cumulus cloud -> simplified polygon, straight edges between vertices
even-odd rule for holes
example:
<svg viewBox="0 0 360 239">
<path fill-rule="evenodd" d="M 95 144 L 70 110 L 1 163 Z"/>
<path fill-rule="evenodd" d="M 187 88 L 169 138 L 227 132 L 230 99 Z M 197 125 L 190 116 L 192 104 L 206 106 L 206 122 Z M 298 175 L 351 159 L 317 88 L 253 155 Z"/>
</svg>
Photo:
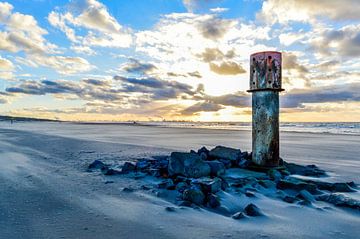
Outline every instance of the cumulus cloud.
<svg viewBox="0 0 360 239">
<path fill-rule="evenodd" d="M 64 12 L 52 11 L 48 16 L 48 20 L 51 25 L 58 28 L 65 33 L 68 39 L 72 42 L 75 49 L 84 50 L 83 53 L 94 53 L 89 48 L 93 46 L 122 48 L 131 46 L 132 41 L 132 37 L 129 29 L 122 26 L 108 11 L 105 5 L 95 0 L 77 0 L 68 5 Z M 88 33 L 84 37 L 80 32 L 80 28 Z"/>
<path fill-rule="evenodd" d="M 197 114 L 200 112 L 216 112 L 224 108 L 224 106 L 215 103 L 209 102 L 199 102 L 181 111 L 182 114 L 185 115 L 192 115 Z"/>
<path fill-rule="evenodd" d="M 0 55 L 0 79 L 9 79 L 13 78 L 13 72 L 15 68 L 12 62 L 7 59 L 3 58 Z"/>
<path fill-rule="evenodd" d="M 213 61 L 217 61 L 225 59 L 230 59 L 234 57 L 235 56 L 235 52 L 234 49 L 230 50 L 225 53 L 224 53 L 220 50 L 217 48 L 206 48 L 205 51 L 200 54 L 197 54 L 198 57 L 203 61 L 208 63 Z"/>
<path fill-rule="evenodd" d="M 158 68 L 154 65 L 154 64 L 142 62 L 136 59 L 130 58 L 130 62 L 127 63 L 122 66 L 121 69 L 122 70 L 128 73 L 133 73 L 142 74 L 140 75 L 148 74 L 152 72 Z"/>
<path fill-rule="evenodd" d="M 206 38 L 213 40 L 217 40 L 222 38 L 228 31 L 231 27 L 235 26 L 236 22 L 235 21 L 222 19 L 213 16 L 204 21 L 198 23 L 198 28 L 201 34 Z"/>
<path fill-rule="evenodd" d="M 281 98 L 281 107 L 290 108 L 302 107 L 306 103 L 318 103 L 331 102 L 354 101 L 360 101 L 360 83 L 351 83 L 349 84 L 338 85 L 334 85 L 323 87 L 315 87 L 307 89 L 295 89 L 291 91 L 285 95 Z"/>
<path fill-rule="evenodd" d="M 317 18 L 322 17 L 327 18 L 333 20 L 360 20 L 360 15 L 358 14 L 360 10 L 360 6 L 358 0 L 343 0 L 339 1 L 335 0 L 330 1 L 328 0 L 319 0 L 315 1 L 311 0 L 268 0 L 263 2 L 262 9 L 258 14 L 258 17 L 265 20 L 268 23 L 272 24 L 278 22 L 282 24 L 285 24 L 292 21 L 309 22 L 314 22 Z"/>
<path fill-rule="evenodd" d="M 220 75 L 235 75 L 245 73 L 246 71 L 242 66 L 234 62 L 223 62 L 219 65 L 215 63 L 209 63 L 209 64 L 211 71 L 212 71 Z"/>
</svg>

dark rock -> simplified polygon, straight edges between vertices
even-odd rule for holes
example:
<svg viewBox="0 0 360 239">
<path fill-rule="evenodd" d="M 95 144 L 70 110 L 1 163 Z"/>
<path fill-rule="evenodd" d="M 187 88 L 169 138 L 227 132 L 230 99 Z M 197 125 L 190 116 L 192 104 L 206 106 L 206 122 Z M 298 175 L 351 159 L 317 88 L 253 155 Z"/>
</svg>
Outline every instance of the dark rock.
<svg viewBox="0 0 360 239">
<path fill-rule="evenodd" d="M 238 159 L 237 166 L 237 167 L 242 168 L 247 168 L 251 163 L 251 161 L 246 159 L 240 159 L 239 161 Z"/>
<path fill-rule="evenodd" d="M 324 201 L 332 204 L 339 207 L 344 207 L 360 210 L 360 201 L 357 200 L 346 196 L 342 194 L 334 193 L 330 193 L 332 194 L 327 194 L 321 195 L 316 198 L 319 201 Z"/>
<path fill-rule="evenodd" d="M 214 194 L 210 194 L 208 198 L 208 203 L 209 207 L 214 208 L 216 208 L 220 206 L 220 198 L 218 196 Z"/>
<path fill-rule="evenodd" d="M 299 205 L 306 206 L 311 206 L 312 204 L 312 203 L 306 200 L 302 200 L 298 202 Z"/>
<path fill-rule="evenodd" d="M 203 148 L 200 148 L 197 152 L 199 155 L 203 153 L 205 153 L 207 156 L 209 154 L 209 150 L 205 147 L 201 147 Z"/>
<path fill-rule="evenodd" d="M 281 199 L 284 201 L 288 203 L 294 203 L 296 200 L 296 198 L 288 195 L 286 195 Z"/>
<path fill-rule="evenodd" d="M 351 187 L 351 186 L 353 182 L 347 183 L 332 183 L 320 181 L 306 180 L 302 180 L 305 182 L 314 184 L 321 190 L 325 190 L 333 192 L 355 192 L 356 190 Z"/>
<path fill-rule="evenodd" d="M 109 184 L 114 183 L 114 181 L 105 181 L 105 184 Z"/>
<path fill-rule="evenodd" d="M 202 160 L 205 161 L 208 159 L 208 155 L 205 153 L 203 152 L 199 155 Z"/>
<path fill-rule="evenodd" d="M 221 181 L 221 188 L 224 192 L 227 188 L 231 187 L 230 186 L 227 181 L 226 182 L 223 178 Z"/>
<path fill-rule="evenodd" d="M 236 162 L 241 156 L 241 151 L 238 149 L 231 148 L 222 146 L 216 146 L 214 149 L 210 150 L 209 155 L 211 158 L 220 159 L 227 159 L 231 161 L 235 161 Z"/>
<path fill-rule="evenodd" d="M 171 155 L 168 167 L 169 174 L 172 176 L 173 175 L 182 175 L 187 177 L 196 178 L 202 177 L 205 176 L 209 176 L 211 171 L 210 166 L 202 160 L 201 160 L 200 156 L 196 154 L 190 153 L 173 152 Z"/>
<path fill-rule="evenodd" d="M 290 163 L 284 162 L 284 165 L 291 174 L 294 174 L 306 176 L 311 176 L 315 177 L 326 176 L 326 175 L 325 171 L 320 169 L 315 165 L 306 165 L 306 166 L 294 164 L 295 163 Z"/>
<path fill-rule="evenodd" d="M 245 191 L 245 195 L 248 197 L 256 197 L 254 192 L 249 191 Z"/>
<path fill-rule="evenodd" d="M 306 201 L 310 202 L 314 202 L 315 201 L 315 197 L 310 193 L 306 190 L 301 190 L 298 196 L 296 197 L 298 197 L 305 200 Z"/>
<path fill-rule="evenodd" d="M 268 176 L 269 176 L 271 180 L 276 181 L 280 181 L 278 180 L 282 179 L 282 175 L 279 171 L 274 169 L 270 169 L 268 172 Z"/>
<path fill-rule="evenodd" d="M 259 208 L 255 205 L 251 203 L 247 205 L 244 210 L 245 214 L 249 216 L 262 216 L 264 215 Z"/>
<path fill-rule="evenodd" d="M 197 185 L 198 185 L 205 194 L 212 193 L 216 193 L 220 191 L 221 189 L 222 184 L 221 181 L 223 181 L 219 178 L 212 178 L 214 179 L 206 178 L 201 178 L 199 179 L 193 180 L 192 184 Z"/>
<path fill-rule="evenodd" d="M 122 191 L 125 192 L 134 192 L 134 189 L 133 188 L 125 187 L 125 189 L 124 187 Z"/>
<path fill-rule="evenodd" d="M 213 176 L 220 176 L 224 174 L 225 174 L 226 170 L 226 169 L 223 163 L 219 161 L 215 160 L 213 161 L 206 161 L 210 167 L 211 171 L 210 175 L 211 174 Z"/>
<path fill-rule="evenodd" d="M 198 205 L 202 205 L 204 203 L 205 197 L 203 193 L 199 188 L 195 187 L 190 187 L 192 188 L 186 189 L 184 190 L 183 195 L 183 200 L 188 201 L 189 201 Z"/>
<path fill-rule="evenodd" d="M 174 207 L 169 206 L 165 208 L 166 211 L 171 212 L 175 212 L 176 211 L 175 207 Z"/>
<path fill-rule="evenodd" d="M 231 160 L 225 159 L 218 159 L 219 162 L 223 163 L 226 169 L 232 168 L 231 167 L 232 165 Z"/>
<path fill-rule="evenodd" d="M 101 169 L 105 167 L 107 167 L 107 165 L 103 163 L 103 162 L 99 160 L 95 160 L 95 161 L 91 163 L 88 167 L 88 169 Z"/>
<path fill-rule="evenodd" d="M 184 193 L 182 192 L 190 186 L 185 182 L 179 182 L 176 186 L 176 190 L 180 192 L 180 193 Z"/>
<path fill-rule="evenodd" d="M 315 184 L 302 182 L 286 180 L 281 180 L 277 183 L 276 187 L 279 189 L 286 190 L 284 189 L 289 189 L 297 191 L 306 190 L 310 192 L 311 193 L 315 193 L 317 192 L 317 188 Z"/>
<path fill-rule="evenodd" d="M 132 172 L 136 170 L 136 165 L 130 162 L 125 162 L 123 166 L 122 167 L 122 173 L 128 173 Z"/>
<path fill-rule="evenodd" d="M 157 185 L 157 186 L 159 189 L 163 189 L 174 190 L 175 189 L 175 185 L 171 179 L 168 179 L 164 180 Z"/>
<path fill-rule="evenodd" d="M 141 188 L 142 190 L 146 190 L 146 191 L 151 189 L 152 188 L 146 185 L 142 185 Z"/>
<path fill-rule="evenodd" d="M 237 220 L 240 219 L 246 218 L 246 215 L 242 212 L 238 212 L 234 214 L 233 213 L 232 218 Z"/>
<path fill-rule="evenodd" d="M 273 181 L 267 180 L 258 180 L 258 183 L 262 186 L 266 188 L 270 188 L 275 186 L 275 183 Z"/>
<path fill-rule="evenodd" d="M 140 171 L 142 171 L 148 169 L 150 166 L 151 165 L 150 160 L 141 160 L 143 161 L 138 161 L 136 164 L 136 169 Z"/>
<path fill-rule="evenodd" d="M 105 175 L 109 176 L 122 174 L 122 172 L 118 170 L 110 168 L 109 169 L 106 165 L 106 167 L 103 167 L 101 170 L 101 172 Z"/>
</svg>

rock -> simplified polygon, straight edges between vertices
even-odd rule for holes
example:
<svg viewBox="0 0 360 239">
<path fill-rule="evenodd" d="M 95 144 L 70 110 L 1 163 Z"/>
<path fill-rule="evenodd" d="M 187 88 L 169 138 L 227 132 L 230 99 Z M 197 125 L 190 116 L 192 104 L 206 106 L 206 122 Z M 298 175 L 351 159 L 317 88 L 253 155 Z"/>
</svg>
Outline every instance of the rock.
<svg viewBox="0 0 360 239">
<path fill-rule="evenodd" d="M 245 195 L 248 197 L 256 197 L 254 192 L 249 191 L 245 191 Z"/>
<path fill-rule="evenodd" d="M 302 200 L 298 202 L 299 205 L 306 206 L 311 206 L 312 204 L 312 203 L 306 200 Z"/>
<path fill-rule="evenodd" d="M 241 158 L 241 151 L 238 149 L 231 148 L 222 146 L 216 146 L 214 149 L 210 150 L 209 155 L 211 158 L 220 159 L 228 159 L 228 160 L 236 162 L 237 160 Z"/>
<path fill-rule="evenodd" d="M 122 173 L 128 173 L 132 172 L 136 170 L 136 165 L 132 164 L 134 163 L 129 162 L 125 162 L 123 166 L 122 167 Z"/>
<path fill-rule="evenodd" d="M 205 153 L 203 152 L 199 155 L 202 160 L 205 161 L 208 159 L 208 155 Z"/>
<path fill-rule="evenodd" d="M 193 181 L 192 184 L 197 185 L 198 185 L 205 194 L 212 193 L 216 193 L 220 191 L 222 186 L 222 180 L 219 178 L 209 179 L 211 178 L 201 178 Z"/>
<path fill-rule="evenodd" d="M 213 176 L 220 176 L 224 174 L 225 174 L 226 170 L 226 169 L 223 163 L 219 161 L 215 160 L 213 161 L 206 161 L 210 167 L 211 171 L 210 174 Z"/>
<path fill-rule="evenodd" d="M 316 198 L 319 201 L 324 201 L 332 204 L 339 207 L 344 207 L 360 210 L 360 201 L 357 200 L 346 196 L 342 194 L 334 193 L 330 193 L 332 194 L 327 194 L 321 195 Z"/>
<path fill-rule="evenodd" d="M 150 166 L 151 165 L 150 160 L 144 160 L 136 162 L 136 169 L 140 171 L 142 171 L 148 169 Z"/>
<path fill-rule="evenodd" d="M 247 168 L 251 163 L 251 161 L 246 159 L 240 159 L 237 164 L 238 167 L 241 168 Z"/>
<path fill-rule="evenodd" d="M 332 186 L 332 191 L 335 192 L 354 192 L 357 190 L 352 189 L 349 185 L 348 183 L 334 183 Z"/>
<path fill-rule="evenodd" d="M 201 159 L 199 155 L 191 153 L 173 152 L 171 155 L 169 162 L 168 169 L 170 176 L 178 175 L 182 175 L 187 177 L 196 178 L 197 178 L 210 175 L 211 169 L 209 165 L 202 160 Z"/>
<path fill-rule="evenodd" d="M 175 189 L 175 185 L 171 179 L 167 179 L 165 180 L 164 180 L 157 185 L 158 188 L 161 189 L 173 190 Z"/>
<path fill-rule="evenodd" d="M 166 211 L 171 212 L 175 212 L 176 211 L 175 207 L 174 207 L 169 206 L 165 208 Z"/>
<path fill-rule="evenodd" d="M 209 154 L 209 150 L 205 147 L 201 147 L 203 148 L 200 148 L 197 152 L 199 155 L 203 153 L 205 153 L 207 156 Z"/>
<path fill-rule="evenodd" d="M 176 190 L 180 192 L 181 193 L 183 193 L 184 190 L 190 186 L 185 182 L 179 182 L 176 186 Z"/>
<path fill-rule="evenodd" d="M 271 188 L 275 186 L 275 183 L 273 181 L 267 180 L 259 180 L 258 183 L 262 186 L 266 188 Z"/>
<path fill-rule="evenodd" d="M 101 169 L 105 167 L 107 167 L 107 165 L 103 163 L 103 162 L 99 160 L 96 160 L 92 162 L 88 167 L 88 169 Z"/>
<path fill-rule="evenodd" d="M 152 188 L 146 185 L 142 185 L 141 188 L 142 190 L 146 190 L 146 191 L 151 189 Z"/>
<path fill-rule="evenodd" d="M 101 170 L 101 172 L 105 175 L 109 176 L 114 175 L 118 175 L 123 173 L 121 171 L 110 168 L 109 169 L 106 165 L 106 167 L 103 167 Z"/>
<path fill-rule="evenodd" d="M 289 189 L 297 191 L 306 190 L 310 192 L 311 193 L 315 193 L 317 192 L 317 188 L 315 184 L 295 181 L 285 180 L 280 180 L 276 185 L 277 188 L 282 190 Z"/>
<path fill-rule="evenodd" d="M 255 205 L 251 203 L 247 205 L 244 210 L 245 214 L 249 216 L 262 216 L 264 215 L 259 208 Z"/>
<path fill-rule="evenodd" d="M 219 207 L 221 203 L 220 204 L 220 199 L 217 195 L 213 194 L 210 194 L 208 198 L 208 203 L 209 207 L 214 208 L 215 208 Z"/>
<path fill-rule="evenodd" d="M 232 165 L 231 160 L 225 159 L 218 159 L 219 162 L 223 163 L 226 169 L 232 168 L 231 167 Z"/>
<path fill-rule="evenodd" d="M 278 180 L 282 179 L 282 175 L 279 171 L 274 169 L 270 169 L 268 172 L 268 176 L 269 176 L 271 180 L 276 181 L 280 181 Z"/>
<path fill-rule="evenodd" d="M 126 187 L 121 190 L 124 192 L 134 192 L 134 189 L 132 188 Z"/>
<path fill-rule="evenodd" d="M 296 197 L 298 197 L 305 200 L 306 201 L 311 202 L 315 202 L 315 197 L 306 190 L 301 190 L 298 196 Z"/>
<path fill-rule="evenodd" d="M 105 181 L 105 184 L 109 184 L 114 183 L 114 181 Z"/>
<path fill-rule="evenodd" d="M 204 203 L 205 197 L 203 193 L 199 188 L 195 187 L 190 187 L 192 188 L 186 189 L 184 190 L 183 195 L 183 200 L 188 201 L 189 201 L 198 205 L 202 205 Z"/>
<path fill-rule="evenodd" d="M 233 213 L 232 218 L 237 220 L 240 219 L 246 218 L 246 215 L 242 212 L 238 212 L 234 214 Z"/>
<path fill-rule="evenodd" d="M 325 171 L 320 169 L 315 165 L 306 165 L 306 166 L 294 164 L 295 163 L 290 163 L 284 162 L 284 165 L 291 174 L 294 174 L 306 176 L 310 176 L 317 177 L 324 176 L 326 175 Z"/>
<path fill-rule="evenodd" d="M 294 203 L 296 200 L 296 198 L 288 195 L 286 195 L 281 199 L 284 201 L 288 203 Z"/>
</svg>

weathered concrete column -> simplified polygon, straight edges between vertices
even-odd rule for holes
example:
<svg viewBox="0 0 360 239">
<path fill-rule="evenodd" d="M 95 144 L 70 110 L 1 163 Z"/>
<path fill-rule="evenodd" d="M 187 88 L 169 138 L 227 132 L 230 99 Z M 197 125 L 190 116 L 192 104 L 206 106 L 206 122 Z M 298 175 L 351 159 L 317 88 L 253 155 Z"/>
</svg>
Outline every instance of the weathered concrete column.
<svg viewBox="0 0 360 239">
<path fill-rule="evenodd" d="M 281 87 L 281 53 L 279 52 L 268 51 L 255 53 L 250 56 L 250 90 L 247 91 L 252 93 L 252 161 L 260 166 L 267 167 L 274 167 L 279 166 L 279 92 L 284 90 Z"/>
</svg>

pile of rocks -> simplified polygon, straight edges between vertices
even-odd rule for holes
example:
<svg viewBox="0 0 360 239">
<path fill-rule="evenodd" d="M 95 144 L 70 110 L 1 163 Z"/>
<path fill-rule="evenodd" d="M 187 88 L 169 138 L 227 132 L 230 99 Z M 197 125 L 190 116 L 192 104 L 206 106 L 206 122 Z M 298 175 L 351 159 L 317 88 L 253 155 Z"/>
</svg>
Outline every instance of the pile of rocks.
<svg viewBox="0 0 360 239">
<path fill-rule="evenodd" d="M 230 148 L 222 146 L 218 146 L 210 150 L 204 147 L 196 151 L 184 152 L 173 152 L 170 156 L 156 157 L 149 159 L 142 159 L 135 162 L 127 162 L 122 166 L 121 170 L 116 169 L 97 160 L 90 165 L 88 170 L 100 169 L 105 175 L 125 174 L 132 173 L 152 176 L 164 179 L 155 186 L 159 189 L 177 191 L 177 204 L 181 206 L 201 206 L 215 209 L 221 207 L 221 198 L 217 195 L 222 191 L 231 191 L 242 192 L 248 197 L 254 197 L 254 192 L 258 192 L 257 188 L 261 187 L 266 189 L 273 190 L 274 194 L 278 198 L 288 203 L 298 203 L 302 205 L 310 205 L 317 201 L 324 201 L 339 206 L 360 209 L 360 202 L 337 194 L 337 192 L 351 192 L 356 191 L 356 186 L 354 182 L 346 183 L 331 183 L 322 181 L 306 180 L 301 178 L 293 177 L 294 174 L 299 175 L 317 177 L 327 176 L 325 172 L 314 165 L 304 166 L 281 161 L 282 166 L 276 169 L 272 169 L 253 175 L 234 178 L 227 175 L 227 171 L 234 168 L 241 169 L 243 173 L 260 169 L 251 162 L 251 153 L 243 152 L 239 149 Z M 248 216 L 259 216 L 264 215 L 256 205 L 249 203 L 243 210 L 232 215 L 233 218 L 238 219 Z"/>
</svg>

